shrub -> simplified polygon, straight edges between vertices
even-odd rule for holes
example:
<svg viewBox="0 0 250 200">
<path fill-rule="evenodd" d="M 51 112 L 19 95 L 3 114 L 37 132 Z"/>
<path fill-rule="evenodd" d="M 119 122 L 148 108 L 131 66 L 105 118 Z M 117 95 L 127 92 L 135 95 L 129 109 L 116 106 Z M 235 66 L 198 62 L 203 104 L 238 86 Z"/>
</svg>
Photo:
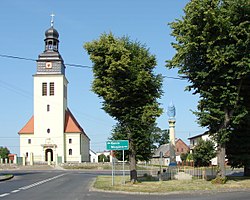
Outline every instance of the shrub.
<svg viewBox="0 0 250 200">
<path fill-rule="evenodd" d="M 210 182 L 213 184 L 225 184 L 227 182 L 227 178 L 226 177 L 222 178 L 221 177 L 217 177 Z"/>
</svg>

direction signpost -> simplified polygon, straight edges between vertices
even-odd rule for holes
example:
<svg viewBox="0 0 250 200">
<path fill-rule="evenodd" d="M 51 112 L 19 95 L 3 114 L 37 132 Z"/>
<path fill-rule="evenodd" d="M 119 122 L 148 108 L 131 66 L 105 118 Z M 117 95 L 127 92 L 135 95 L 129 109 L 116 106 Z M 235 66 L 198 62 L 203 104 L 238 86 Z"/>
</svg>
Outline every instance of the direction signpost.
<svg viewBox="0 0 250 200">
<path fill-rule="evenodd" d="M 129 148 L 129 141 L 127 140 L 111 140 L 113 141 L 108 141 L 106 142 L 106 146 L 107 150 L 128 150 Z"/>
<path fill-rule="evenodd" d="M 106 149 L 109 150 L 117 150 L 115 151 L 122 150 L 123 152 L 123 178 L 125 184 L 125 176 L 124 159 L 124 150 L 128 150 L 129 148 L 129 141 L 127 140 L 113 140 L 111 141 L 107 141 L 106 144 Z M 112 160 L 112 187 L 114 184 L 114 172 L 113 168 L 114 164 L 113 159 Z"/>
</svg>

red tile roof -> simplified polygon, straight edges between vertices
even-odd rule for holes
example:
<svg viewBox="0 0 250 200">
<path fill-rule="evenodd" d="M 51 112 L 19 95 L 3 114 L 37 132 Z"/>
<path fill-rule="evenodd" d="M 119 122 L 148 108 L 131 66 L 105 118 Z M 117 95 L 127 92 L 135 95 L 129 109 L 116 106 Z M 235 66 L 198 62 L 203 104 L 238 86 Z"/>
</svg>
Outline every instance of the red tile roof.
<svg viewBox="0 0 250 200">
<path fill-rule="evenodd" d="M 88 137 L 85 133 L 83 129 L 77 121 L 69 109 L 68 108 L 65 112 L 65 123 L 64 132 L 67 133 L 82 133 Z M 32 116 L 30 120 L 27 123 L 18 133 L 19 134 L 34 134 L 34 116 Z"/>
<path fill-rule="evenodd" d="M 67 111 L 66 109 L 65 116 L 65 127 L 64 132 L 67 133 L 84 133 L 84 131 L 77 121 L 73 115 L 70 111 L 69 108 Z"/>
<path fill-rule="evenodd" d="M 26 124 L 18 133 L 19 134 L 34 134 L 34 116 L 32 116 L 28 122 Z"/>
</svg>

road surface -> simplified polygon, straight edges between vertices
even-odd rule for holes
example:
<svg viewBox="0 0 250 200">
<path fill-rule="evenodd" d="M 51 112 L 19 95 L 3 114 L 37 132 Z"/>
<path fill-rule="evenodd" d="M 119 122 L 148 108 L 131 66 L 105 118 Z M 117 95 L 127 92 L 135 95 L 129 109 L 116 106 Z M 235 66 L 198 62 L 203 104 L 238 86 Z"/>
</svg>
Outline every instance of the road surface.
<svg viewBox="0 0 250 200">
<path fill-rule="evenodd" d="M 98 174 L 97 172 L 77 171 L 66 171 L 49 170 L 45 171 L 20 171 L 12 172 L 16 176 L 12 179 L 4 182 L 0 182 L 0 200 L 43 200 L 45 199 L 62 200 L 129 200 L 174 200 L 180 199 L 187 200 L 194 200 L 199 199 L 208 200 L 212 199 L 213 200 L 233 200 L 237 199 L 248 200 L 250 199 L 250 191 L 214 193 L 216 192 L 203 193 L 199 192 L 184 194 L 179 194 L 153 195 L 131 194 L 96 192 L 89 191 L 90 184 Z M 100 175 L 103 172 L 99 172 Z"/>
</svg>

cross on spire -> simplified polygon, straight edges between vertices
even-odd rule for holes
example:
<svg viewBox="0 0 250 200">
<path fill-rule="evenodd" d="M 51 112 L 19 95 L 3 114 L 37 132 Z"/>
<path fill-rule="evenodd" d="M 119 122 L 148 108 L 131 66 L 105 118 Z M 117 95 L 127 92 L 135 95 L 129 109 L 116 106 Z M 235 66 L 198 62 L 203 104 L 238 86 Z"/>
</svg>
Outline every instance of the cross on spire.
<svg viewBox="0 0 250 200">
<path fill-rule="evenodd" d="M 55 15 L 53 13 L 49 16 L 51 16 L 51 27 L 55 26 L 54 25 L 54 19 Z"/>
</svg>

